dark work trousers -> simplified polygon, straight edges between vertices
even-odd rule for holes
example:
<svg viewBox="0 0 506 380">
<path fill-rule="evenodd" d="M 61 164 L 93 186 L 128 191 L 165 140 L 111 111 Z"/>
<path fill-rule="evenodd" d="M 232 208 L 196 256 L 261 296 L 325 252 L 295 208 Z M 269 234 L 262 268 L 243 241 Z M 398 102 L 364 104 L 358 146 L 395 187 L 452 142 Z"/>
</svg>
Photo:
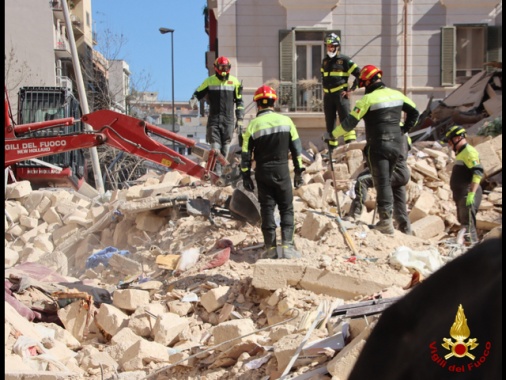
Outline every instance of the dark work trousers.
<svg viewBox="0 0 506 380">
<path fill-rule="evenodd" d="M 478 242 L 478 238 L 476 228 L 476 214 L 479 207 L 481 203 L 482 197 L 482 189 L 480 185 L 475 193 L 475 198 L 472 207 L 466 206 L 466 200 L 468 191 L 468 187 L 465 188 L 464 191 L 453 191 L 453 199 L 455 203 L 457 210 L 457 218 L 462 227 L 465 227 L 470 238 L 471 238 L 471 242 Z"/>
<path fill-rule="evenodd" d="M 222 123 L 220 124 L 212 125 L 208 125 L 206 129 L 206 138 L 207 142 L 211 145 L 211 149 L 218 151 L 226 158 L 227 158 L 233 133 L 234 125 L 231 124 L 229 125 Z M 215 167 L 218 174 L 221 174 L 221 164 L 217 162 Z"/>
<path fill-rule="evenodd" d="M 406 190 L 405 186 L 409 182 L 410 174 L 408 167 L 404 164 L 397 164 L 391 178 L 391 183 L 393 195 L 393 216 L 398 225 L 398 229 L 404 232 L 408 231 L 410 228 L 410 223 L 407 211 L 407 207 Z M 355 217 L 359 217 L 362 211 L 363 205 L 367 199 L 369 188 L 373 187 L 373 179 L 369 169 L 365 169 L 357 178 L 355 185 L 355 197 L 350 208 L 350 214 Z"/>
<path fill-rule="evenodd" d="M 392 214 L 393 208 L 393 194 L 391 180 L 392 174 L 400 153 L 401 147 L 400 141 L 394 139 L 388 140 L 383 140 L 377 139 L 373 145 L 366 145 L 364 152 L 367 162 L 370 171 L 373 179 L 373 183 L 377 193 L 377 203 L 380 220 L 388 219 Z"/>
<path fill-rule="evenodd" d="M 342 91 L 337 91 L 333 93 L 324 93 L 323 100 L 323 105 L 325 117 L 326 129 L 329 134 L 336 126 L 337 114 L 339 117 L 340 124 L 347 117 L 350 112 L 350 102 L 347 96 L 342 96 Z"/>
<path fill-rule="evenodd" d="M 292 184 L 287 161 L 284 162 L 271 162 L 263 164 L 257 167 L 255 173 L 255 177 L 258 189 L 258 198 L 261 210 L 261 227 L 264 238 L 264 243 L 268 246 L 276 246 L 276 225 L 274 211 L 277 204 L 280 215 L 280 224 L 282 236 L 282 242 L 293 243 L 294 222 L 293 195 Z"/>
</svg>

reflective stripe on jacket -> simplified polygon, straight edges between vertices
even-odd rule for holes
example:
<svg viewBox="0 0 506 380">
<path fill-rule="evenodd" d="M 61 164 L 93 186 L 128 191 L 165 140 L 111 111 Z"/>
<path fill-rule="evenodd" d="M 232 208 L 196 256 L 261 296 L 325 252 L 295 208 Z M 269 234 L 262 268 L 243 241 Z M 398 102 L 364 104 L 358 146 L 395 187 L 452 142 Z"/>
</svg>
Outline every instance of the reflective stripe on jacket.
<svg viewBox="0 0 506 380">
<path fill-rule="evenodd" d="M 361 99 L 356 102 L 355 106 L 347 118 L 343 121 L 342 126 L 346 132 L 354 128 L 363 117 L 365 123 L 366 137 L 368 143 L 374 145 L 375 141 L 383 139 L 389 139 L 402 134 L 400 126 L 401 121 L 402 111 L 406 112 L 406 118 L 404 121 L 404 128 L 406 132 L 414 126 L 418 119 L 419 113 L 414 102 L 399 91 L 385 87 L 383 83 L 379 82 L 378 86 L 371 91 L 365 94 Z"/>
<path fill-rule="evenodd" d="M 195 96 L 200 100 L 207 95 L 207 101 L 209 105 L 209 110 L 208 125 L 234 125 L 234 107 L 235 109 L 235 118 L 241 121 L 244 117 L 244 105 L 242 97 L 242 85 L 236 77 L 229 75 L 228 79 L 224 80 L 220 80 L 215 74 L 205 79 L 203 83 L 199 86 L 195 92 Z"/>
<path fill-rule="evenodd" d="M 241 156 L 241 168 L 242 172 L 250 170 L 251 166 L 252 153 L 254 150 L 254 156 L 257 166 L 270 163 L 282 163 L 288 161 L 289 153 L 291 153 L 293 162 L 295 168 L 303 168 L 301 156 L 302 146 L 297 130 L 293 122 L 288 116 L 277 113 L 270 109 L 266 109 L 258 112 L 257 116 L 251 121 L 243 134 L 243 140 Z"/>
<path fill-rule="evenodd" d="M 450 187 L 453 193 L 459 194 L 461 196 L 467 195 L 471 182 L 480 183 L 484 173 L 484 169 L 480 162 L 479 153 L 473 146 L 466 144 L 456 155 L 455 160 L 450 179 Z"/>
<path fill-rule="evenodd" d="M 339 54 L 332 58 L 331 59 L 328 55 L 323 59 L 321 69 L 323 89 L 325 93 L 331 93 L 342 90 L 347 90 L 349 77 L 353 74 L 357 79 L 361 71 L 359 68 L 352 60 L 352 59 L 345 55 Z"/>
</svg>

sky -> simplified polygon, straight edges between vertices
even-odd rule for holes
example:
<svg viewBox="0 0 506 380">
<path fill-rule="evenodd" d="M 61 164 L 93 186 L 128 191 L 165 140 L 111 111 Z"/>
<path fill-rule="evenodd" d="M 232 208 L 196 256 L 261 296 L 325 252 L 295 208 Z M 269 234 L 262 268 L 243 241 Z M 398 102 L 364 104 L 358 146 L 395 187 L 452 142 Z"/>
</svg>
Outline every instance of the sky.
<svg viewBox="0 0 506 380">
<path fill-rule="evenodd" d="M 103 36 L 114 36 L 119 39 L 123 36 L 123 44 L 109 44 L 121 47 L 113 59 L 122 59 L 128 63 L 133 83 L 138 83 L 141 91 L 158 92 L 158 101 L 172 101 L 171 40 L 171 33 L 160 34 L 159 27 L 174 29 L 172 38 L 174 43 L 174 101 L 188 101 L 197 87 L 201 84 L 208 75 L 205 65 L 205 53 L 208 49 L 209 39 L 205 31 L 203 11 L 207 0 L 92 0 L 92 10 L 93 30 L 96 34 L 98 43 L 94 48 L 105 55 L 114 50 L 105 44 Z"/>
</svg>

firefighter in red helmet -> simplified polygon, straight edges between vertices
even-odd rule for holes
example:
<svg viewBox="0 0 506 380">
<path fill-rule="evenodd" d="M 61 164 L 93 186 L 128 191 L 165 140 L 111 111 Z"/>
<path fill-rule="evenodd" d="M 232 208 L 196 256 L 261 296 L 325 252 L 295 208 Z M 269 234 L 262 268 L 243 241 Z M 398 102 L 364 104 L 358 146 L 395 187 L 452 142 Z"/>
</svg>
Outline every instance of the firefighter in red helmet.
<svg viewBox="0 0 506 380">
<path fill-rule="evenodd" d="M 230 75 L 231 63 L 227 57 L 221 56 L 215 60 L 214 65 L 215 74 L 206 78 L 202 84 L 195 91 L 189 104 L 193 106 L 199 100 L 207 96 L 207 102 L 209 105 L 209 113 L 206 134 L 206 141 L 210 144 L 212 149 L 221 153 L 226 159 L 228 154 L 234 130 L 234 108 L 235 110 L 235 129 L 242 129 L 242 125 L 244 117 L 244 104 L 242 96 L 242 85 L 236 77 Z M 217 163 L 214 170 L 218 176 L 222 174 L 221 164 Z"/>
<path fill-rule="evenodd" d="M 399 157 L 405 134 L 415 125 L 418 119 L 419 113 L 414 102 L 399 91 L 388 88 L 382 81 L 382 71 L 373 65 L 365 65 L 359 73 L 359 87 L 365 87 L 365 95 L 357 101 L 352 111 L 333 131 L 324 135 L 324 139 L 329 145 L 333 142 L 337 146 L 337 139 L 356 127 L 359 121 L 363 118 L 365 123 L 366 143 L 364 152 L 377 194 L 377 202 L 379 222 L 372 227 L 384 234 L 394 234 L 394 230 L 392 217 L 394 199 L 391 180 L 393 172 Z M 403 125 L 401 120 L 404 111 L 406 116 Z"/>
<path fill-rule="evenodd" d="M 282 258 L 293 259 L 301 257 L 300 253 L 294 248 L 294 227 L 293 191 L 288 158 L 290 153 L 294 169 L 293 187 L 298 188 L 303 185 L 302 174 L 304 170 L 301 156 L 302 148 L 301 143 L 296 127 L 291 119 L 287 116 L 274 112 L 274 104 L 277 99 L 276 91 L 269 86 L 263 85 L 256 90 L 253 98 L 257 106 L 257 113 L 255 118 L 250 122 L 242 136 L 241 167 L 244 188 L 249 191 L 255 191 L 254 181 L 252 177 L 252 159 L 255 163 L 255 178 L 261 211 L 261 228 L 265 245 L 265 249 L 260 258 L 278 259 L 277 248 L 276 224 L 274 212 L 277 205 L 280 216 Z"/>
</svg>

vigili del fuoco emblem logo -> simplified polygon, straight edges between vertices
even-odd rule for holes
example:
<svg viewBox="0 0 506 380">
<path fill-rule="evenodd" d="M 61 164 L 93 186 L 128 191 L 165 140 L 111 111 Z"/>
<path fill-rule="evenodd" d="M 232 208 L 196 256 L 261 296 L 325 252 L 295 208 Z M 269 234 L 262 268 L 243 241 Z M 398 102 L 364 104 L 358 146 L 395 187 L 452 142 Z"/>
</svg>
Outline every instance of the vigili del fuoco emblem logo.
<svg viewBox="0 0 506 380">
<path fill-rule="evenodd" d="M 449 338 L 443 338 L 444 343 L 441 345 L 446 349 L 452 352 L 444 356 L 445 359 L 455 356 L 460 358 L 466 356 L 473 360 L 476 358 L 469 351 L 475 349 L 478 345 L 476 338 L 468 339 L 470 335 L 470 330 L 467 323 L 462 305 L 460 304 L 453 324 L 450 330 L 450 335 L 455 341 Z"/>
<path fill-rule="evenodd" d="M 469 338 L 471 334 L 461 303 L 458 308 L 455 320 L 450 329 L 450 334 L 451 338 L 444 337 L 441 345 L 446 351 L 443 357 L 439 355 L 436 342 L 435 341 L 430 344 L 431 353 L 431 357 L 434 362 L 443 368 L 447 368 L 449 372 L 468 372 L 480 367 L 486 360 L 490 353 L 491 343 L 487 341 L 484 345 L 483 353 L 477 353 L 478 350 L 474 351 L 479 345 L 477 338 Z M 471 361 L 466 360 L 465 363 L 461 363 L 448 365 L 447 359 L 453 358 L 469 358 Z"/>
</svg>

